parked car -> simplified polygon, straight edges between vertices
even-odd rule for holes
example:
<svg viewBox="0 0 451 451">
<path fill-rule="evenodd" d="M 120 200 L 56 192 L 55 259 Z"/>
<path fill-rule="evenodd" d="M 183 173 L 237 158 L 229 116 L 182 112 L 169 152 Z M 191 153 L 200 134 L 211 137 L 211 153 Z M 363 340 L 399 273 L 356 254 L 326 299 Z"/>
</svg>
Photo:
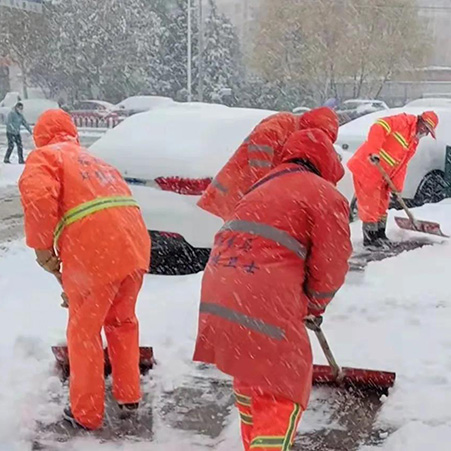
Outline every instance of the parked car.
<svg viewBox="0 0 451 451">
<path fill-rule="evenodd" d="M 449 125 L 451 121 L 451 109 L 440 107 L 433 110 L 438 114 L 440 121 L 437 131 L 437 140 L 428 137 L 421 140 L 417 153 L 411 161 L 409 165 L 404 189 L 402 196 L 412 206 L 418 206 L 428 203 L 435 203 L 444 199 L 446 186 L 444 169 L 447 145 L 451 145 L 451 131 Z M 414 107 L 403 108 L 380 111 L 362 117 L 341 126 L 337 143 L 347 155 L 345 159 L 349 159 L 366 139 L 370 128 L 378 118 L 404 113 L 420 115 L 426 108 Z M 349 171 L 344 178 L 350 177 Z"/>
<path fill-rule="evenodd" d="M 5 96 L 0 103 L 0 108 L 7 107 L 13 107 L 17 102 L 21 100 L 21 96 L 20 96 L 19 92 L 7 92 Z"/>
<path fill-rule="evenodd" d="M 113 111 L 115 107 L 114 104 L 105 101 L 95 100 L 84 100 L 75 104 L 74 108 L 70 110 L 70 113 L 78 127 L 105 127 L 112 128 L 118 124 L 121 120 L 117 112 Z"/>
<path fill-rule="evenodd" d="M 113 110 L 117 113 L 122 116 L 130 116 L 135 114 L 149 111 L 153 109 L 158 108 L 175 105 L 173 104 L 177 103 L 172 99 L 167 97 L 153 96 L 134 96 L 126 99 L 114 106 Z"/>
<path fill-rule="evenodd" d="M 29 124 L 35 124 L 42 113 L 50 109 L 59 109 L 57 102 L 50 100 L 36 98 L 38 99 L 29 99 L 21 100 L 24 106 L 24 111 L 23 113 L 25 118 Z M 4 124 L 9 113 L 14 106 L 17 102 L 17 100 L 8 106 L 0 106 L 0 123 Z"/>
<path fill-rule="evenodd" d="M 302 107 L 298 107 L 294 108 L 292 112 L 295 114 L 300 115 L 311 110 L 311 109 L 307 107 L 301 106 Z"/>
<path fill-rule="evenodd" d="M 341 119 L 340 123 L 344 124 L 352 120 L 367 114 L 382 110 L 388 110 L 389 108 L 385 102 L 378 100 L 356 99 L 352 99 L 344 102 L 341 105 L 337 110 L 337 113 Z"/>
<path fill-rule="evenodd" d="M 130 117 L 110 131 L 90 148 L 93 153 L 118 168 L 130 184 L 134 196 L 141 205 L 144 218 L 153 240 L 152 259 L 155 267 L 163 268 L 164 273 L 188 273 L 202 270 L 208 258 L 215 234 L 222 225 L 222 220 L 197 207 L 197 201 L 212 179 L 228 160 L 252 129 L 262 120 L 276 112 L 265 110 L 231 108 L 220 105 L 203 105 L 193 106 L 180 104 L 175 108 L 166 108 Z M 346 189 L 348 200 L 352 199 L 353 191 L 349 176 L 340 187 Z"/>
<path fill-rule="evenodd" d="M 76 103 L 71 111 L 71 115 L 82 116 L 96 116 L 100 118 L 103 118 L 109 115 L 117 113 L 113 113 L 114 104 L 105 101 L 95 100 L 84 100 Z"/>
<path fill-rule="evenodd" d="M 424 107 L 428 108 L 445 107 L 451 108 L 451 98 L 436 98 L 430 97 L 432 98 L 422 98 L 414 100 L 406 104 L 405 107 Z"/>
</svg>

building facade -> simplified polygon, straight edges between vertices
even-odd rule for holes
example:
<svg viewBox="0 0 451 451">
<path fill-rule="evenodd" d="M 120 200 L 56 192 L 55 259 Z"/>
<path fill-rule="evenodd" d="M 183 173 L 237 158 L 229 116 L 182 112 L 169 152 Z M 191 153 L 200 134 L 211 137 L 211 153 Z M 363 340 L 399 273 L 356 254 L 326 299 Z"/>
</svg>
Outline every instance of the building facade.
<svg viewBox="0 0 451 451">
<path fill-rule="evenodd" d="M 451 66 L 451 32 L 450 28 L 451 16 L 451 0 L 417 0 L 420 10 L 420 16 L 426 23 L 428 27 L 428 32 L 430 40 L 433 44 L 433 52 L 430 57 L 429 64 L 433 66 Z"/>
</svg>

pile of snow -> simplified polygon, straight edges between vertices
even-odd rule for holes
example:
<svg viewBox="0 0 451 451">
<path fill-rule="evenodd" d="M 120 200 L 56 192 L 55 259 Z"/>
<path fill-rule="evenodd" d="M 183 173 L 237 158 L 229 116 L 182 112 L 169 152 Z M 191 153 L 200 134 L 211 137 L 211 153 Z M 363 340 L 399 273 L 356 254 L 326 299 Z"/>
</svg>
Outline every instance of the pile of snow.
<svg viewBox="0 0 451 451">
<path fill-rule="evenodd" d="M 381 447 L 361 448 L 366 451 L 421 451 L 425 450 L 448 451 L 451 440 L 451 357 L 449 350 L 451 343 L 449 328 L 451 321 L 450 275 L 451 247 L 448 241 L 432 238 L 438 245 L 410 252 L 393 259 L 370 264 L 362 277 L 350 280 L 338 294 L 327 311 L 324 328 L 337 359 L 342 365 L 397 371 L 396 385 L 384 402 L 378 422 L 381 428 L 395 431 Z M 33 253 L 25 248 L 22 241 L 5 248 L 0 255 L 0 285 L 1 299 L 0 334 L 0 449 L 15 450 L 29 449 L 36 421 L 50 422 L 60 417 L 67 391 L 51 372 L 53 361 L 49 347 L 63 340 L 67 313 L 59 307 L 60 289 L 54 279 L 35 264 Z M 201 275 L 185 277 L 161 277 L 147 276 L 138 307 L 142 344 L 154 346 L 159 365 L 144 382 L 146 388 L 155 394 L 154 408 L 158 409 L 162 394 L 187 383 L 197 370 L 191 361 L 195 337 Z M 196 451 L 240 449 L 238 415 L 233 411 L 222 435 L 216 442 L 170 429 L 158 415 L 154 415 L 155 442 L 127 445 L 126 450 L 177 450 Z M 451 232 L 451 201 L 414 210 L 417 218 L 441 221 L 446 232 Z M 317 429 L 330 420 L 307 411 L 300 426 L 300 432 Z M 69 449 L 109 450 L 118 449 L 117 445 L 101 444 L 90 438 Z M 392 214 L 389 223 L 389 237 L 396 239 L 414 238 L 420 235 L 395 229 Z M 312 338 L 316 363 L 326 363 L 316 342 Z M 352 226 L 354 242 L 361 241 L 359 223 Z"/>
<path fill-rule="evenodd" d="M 253 128 L 263 119 L 275 113 L 271 111 L 224 107 L 220 105 L 184 105 L 180 104 L 175 108 L 165 108 L 133 116 L 129 118 L 108 133 L 90 148 L 93 153 L 119 169 L 124 176 L 133 178 L 150 179 L 165 176 L 176 176 L 192 178 L 211 177 L 217 173 Z"/>
<path fill-rule="evenodd" d="M 24 168 L 24 165 L 12 164 L 5 164 L 0 162 L 0 189 L 9 186 L 16 186 Z"/>
<path fill-rule="evenodd" d="M 405 105 L 407 107 L 414 107 L 431 108 L 442 107 L 451 108 L 451 98 L 434 98 L 430 97 L 432 98 L 422 98 L 414 100 L 410 102 Z"/>
</svg>

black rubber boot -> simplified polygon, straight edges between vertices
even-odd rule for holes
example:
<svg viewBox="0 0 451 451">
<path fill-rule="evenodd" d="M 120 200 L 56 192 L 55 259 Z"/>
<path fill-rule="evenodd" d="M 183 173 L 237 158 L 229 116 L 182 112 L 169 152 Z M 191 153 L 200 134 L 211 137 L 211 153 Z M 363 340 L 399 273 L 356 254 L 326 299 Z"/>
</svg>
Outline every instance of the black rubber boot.
<svg viewBox="0 0 451 451">
<path fill-rule="evenodd" d="M 384 246 L 382 241 L 379 236 L 379 231 L 364 231 L 364 235 L 363 246 L 369 248 L 369 247 L 376 248 L 383 248 Z"/>
<path fill-rule="evenodd" d="M 139 407 L 139 403 L 134 403 L 130 404 L 119 404 L 119 406 L 121 410 L 120 415 L 120 419 L 125 420 L 131 419 L 135 417 L 137 414 Z"/>
<path fill-rule="evenodd" d="M 388 245 L 392 242 L 390 240 L 386 235 L 386 228 L 384 227 L 382 228 L 380 228 L 377 233 L 378 237 L 379 240 Z"/>
<path fill-rule="evenodd" d="M 77 421 L 73 415 L 73 414 L 70 407 L 66 407 L 63 412 L 63 420 L 70 424 L 74 429 L 88 430 L 88 429 L 79 423 Z"/>
</svg>

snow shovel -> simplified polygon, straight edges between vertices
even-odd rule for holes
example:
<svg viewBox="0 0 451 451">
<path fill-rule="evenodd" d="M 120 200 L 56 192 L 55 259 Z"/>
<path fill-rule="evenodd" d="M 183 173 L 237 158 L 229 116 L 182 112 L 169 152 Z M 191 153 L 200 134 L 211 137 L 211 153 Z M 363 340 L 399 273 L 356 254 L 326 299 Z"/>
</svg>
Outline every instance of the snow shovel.
<svg viewBox="0 0 451 451">
<path fill-rule="evenodd" d="M 347 368 L 341 368 L 336 361 L 321 327 L 323 317 L 308 317 L 305 321 L 306 327 L 315 333 L 328 362 L 330 366 L 318 365 L 313 365 L 313 385 L 328 385 L 349 388 L 359 391 L 372 391 L 382 395 L 388 395 L 389 388 L 393 387 L 395 382 L 396 377 L 395 373 L 365 369 Z"/>
<path fill-rule="evenodd" d="M 391 190 L 395 195 L 398 201 L 406 213 L 409 218 L 395 217 L 395 221 L 401 229 L 414 231 L 447 238 L 449 238 L 449 236 L 443 233 L 439 224 L 435 222 L 416 220 L 404 201 L 401 195 L 395 187 L 393 182 L 387 173 L 381 165 L 377 157 L 371 156 L 370 160 L 378 169 Z"/>
</svg>

